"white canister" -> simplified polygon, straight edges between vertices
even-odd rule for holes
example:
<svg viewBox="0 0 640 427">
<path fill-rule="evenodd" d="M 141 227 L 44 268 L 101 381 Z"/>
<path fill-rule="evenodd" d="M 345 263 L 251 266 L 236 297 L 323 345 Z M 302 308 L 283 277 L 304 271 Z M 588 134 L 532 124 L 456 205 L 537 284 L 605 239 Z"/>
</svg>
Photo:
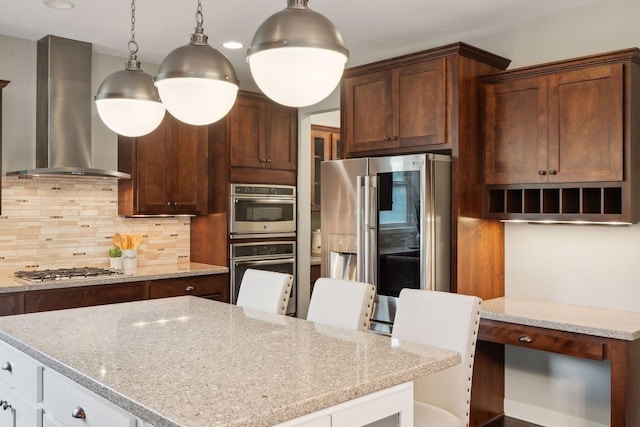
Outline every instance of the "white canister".
<svg viewBox="0 0 640 427">
<path fill-rule="evenodd" d="M 137 268 L 137 250 L 133 249 L 123 249 L 122 252 L 122 268 L 125 273 L 130 272 L 134 272 Z"/>
<path fill-rule="evenodd" d="M 110 267 L 111 269 L 120 270 L 122 269 L 122 257 L 110 257 Z"/>
<path fill-rule="evenodd" d="M 320 229 L 317 229 L 312 232 L 311 247 L 311 253 L 315 255 L 317 255 L 321 254 L 321 233 Z"/>
</svg>

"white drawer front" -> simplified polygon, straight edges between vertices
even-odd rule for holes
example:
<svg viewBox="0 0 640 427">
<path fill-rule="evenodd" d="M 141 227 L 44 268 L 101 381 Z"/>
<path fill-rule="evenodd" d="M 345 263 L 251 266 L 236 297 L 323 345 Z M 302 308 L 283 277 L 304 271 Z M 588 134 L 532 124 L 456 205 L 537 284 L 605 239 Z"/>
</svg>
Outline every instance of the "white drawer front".
<svg viewBox="0 0 640 427">
<path fill-rule="evenodd" d="M 57 421 L 47 414 L 44 414 L 43 419 L 43 427 L 66 427 L 61 424 L 60 425 Z"/>
<path fill-rule="evenodd" d="M 0 342 L 0 379 L 18 390 L 29 400 L 33 402 L 42 402 L 42 374 L 43 368 L 41 364 L 28 356 L 18 351 L 4 342 Z"/>
<path fill-rule="evenodd" d="M 43 410 L 38 404 L 27 401 L 21 393 L 14 388 L 10 388 L 5 382 L 0 381 L 0 416 L 0 426 L 21 427 L 42 427 L 42 416 Z"/>
<path fill-rule="evenodd" d="M 44 385 L 43 405 L 46 413 L 52 416 L 62 424 L 68 427 L 136 427 L 136 418 L 92 392 L 49 370 L 44 370 Z M 71 414 L 81 408 L 86 417 L 84 419 L 75 417 Z"/>
</svg>

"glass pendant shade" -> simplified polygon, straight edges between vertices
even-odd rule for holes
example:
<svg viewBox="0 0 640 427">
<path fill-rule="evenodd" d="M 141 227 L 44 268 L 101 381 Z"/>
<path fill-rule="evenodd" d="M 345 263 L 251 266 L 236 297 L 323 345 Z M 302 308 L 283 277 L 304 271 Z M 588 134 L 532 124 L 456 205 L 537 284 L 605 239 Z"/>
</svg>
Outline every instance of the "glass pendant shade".
<svg viewBox="0 0 640 427">
<path fill-rule="evenodd" d="M 126 63 L 126 68 L 111 74 L 104 80 L 98 90 L 95 100 L 98 113 L 102 120 L 110 129 L 119 134 L 130 137 L 138 137 L 149 133 L 156 129 L 164 118 L 165 110 L 151 76 L 141 70 L 137 61 L 129 59 Z"/>
<path fill-rule="evenodd" d="M 235 101 L 238 89 L 238 81 L 234 70 L 230 62 L 224 55 L 207 44 L 205 35 L 196 33 L 192 35 L 190 43 L 171 52 L 160 65 L 155 80 L 161 99 L 168 111 L 176 118 L 186 123 L 194 125 L 205 125 L 213 123 L 219 120 L 229 112 Z"/>
<path fill-rule="evenodd" d="M 348 56 L 348 51 L 345 47 L 341 36 L 333 24 L 324 16 L 307 8 L 308 0 L 288 0 L 288 5 L 286 9 L 271 16 L 261 25 L 254 36 L 251 46 L 247 53 L 247 58 L 253 78 L 260 89 L 271 99 L 283 105 L 294 107 L 302 107 L 315 104 L 328 96 L 336 87 L 341 79 Z"/>
</svg>

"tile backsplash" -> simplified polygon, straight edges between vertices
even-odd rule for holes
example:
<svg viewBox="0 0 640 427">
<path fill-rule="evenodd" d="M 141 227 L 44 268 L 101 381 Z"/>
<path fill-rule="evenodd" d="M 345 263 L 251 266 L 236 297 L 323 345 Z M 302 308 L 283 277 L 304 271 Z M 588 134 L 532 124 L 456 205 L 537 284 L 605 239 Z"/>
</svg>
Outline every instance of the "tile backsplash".
<svg viewBox="0 0 640 427">
<path fill-rule="evenodd" d="M 35 269 L 92 266 L 109 266 L 108 249 L 113 246 L 112 237 L 115 233 L 142 234 L 144 239 L 138 249 L 138 266 L 144 266 L 190 262 L 190 217 L 150 218 L 125 218 L 117 215 L 117 179 L 59 177 L 36 177 L 32 178 L 2 177 L 2 202 L 0 220 L 0 269 Z"/>
</svg>

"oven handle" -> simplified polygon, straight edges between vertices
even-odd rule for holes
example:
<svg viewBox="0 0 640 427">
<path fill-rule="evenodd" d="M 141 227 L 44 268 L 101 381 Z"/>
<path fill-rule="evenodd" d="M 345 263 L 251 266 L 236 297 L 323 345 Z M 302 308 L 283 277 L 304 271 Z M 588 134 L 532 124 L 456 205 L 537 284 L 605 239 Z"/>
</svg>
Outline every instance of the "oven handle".
<svg viewBox="0 0 640 427">
<path fill-rule="evenodd" d="M 242 201 L 247 201 L 252 202 L 259 201 L 260 203 L 271 204 L 281 204 L 283 203 L 288 204 L 295 204 L 295 199 L 288 199 L 290 198 L 284 199 L 280 198 L 276 199 L 275 198 L 243 197 L 233 197 L 235 205 Z"/>
<path fill-rule="evenodd" d="M 267 265 L 284 264 L 291 263 L 291 264 L 295 263 L 295 258 L 281 258 L 283 259 L 261 260 L 257 260 L 249 261 L 251 260 L 241 261 L 234 261 L 234 265 L 237 267 L 241 265 Z"/>
</svg>

